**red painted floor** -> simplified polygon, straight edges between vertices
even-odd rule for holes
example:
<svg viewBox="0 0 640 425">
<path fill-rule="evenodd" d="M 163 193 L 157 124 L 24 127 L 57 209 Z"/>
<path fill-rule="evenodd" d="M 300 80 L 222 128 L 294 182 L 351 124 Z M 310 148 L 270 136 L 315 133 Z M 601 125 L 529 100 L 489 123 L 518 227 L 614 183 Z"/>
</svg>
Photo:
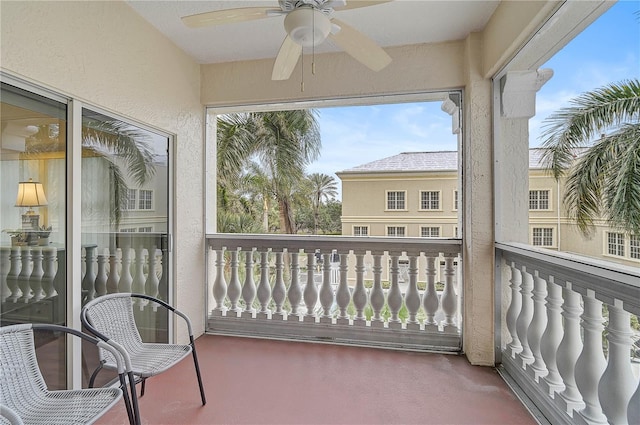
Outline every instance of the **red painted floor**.
<svg viewBox="0 0 640 425">
<path fill-rule="evenodd" d="M 516 424 L 536 424 L 534 420 L 493 368 L 471 366 L 464 356 L 399 352 L 387 350 L 304 343 L 273 341 L 205 335 L 196 341 L 208 402 L 206 406 L 201 405 L 193 363 L 190 357 L 169 371 L 148 380 L 144 397 L 140 398 L 141 421 L 146 424 Z M 104 424 L 127 424 L 125 406 L 120 403 L 97 423 Z"/>
</svg>

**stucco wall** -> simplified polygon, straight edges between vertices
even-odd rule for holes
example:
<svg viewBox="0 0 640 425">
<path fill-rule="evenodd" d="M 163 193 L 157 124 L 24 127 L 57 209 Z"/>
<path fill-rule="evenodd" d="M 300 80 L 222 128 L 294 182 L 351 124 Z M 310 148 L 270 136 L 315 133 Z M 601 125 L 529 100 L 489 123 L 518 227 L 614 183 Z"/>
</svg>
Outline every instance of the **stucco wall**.
<svg viewBox="0 0 640 425">
<path fill-rule="evenodd" d="M 22 78 L 105 109 L 112 111 L 175 135 L 175 203 L 180 206 L 175 213 L 176 232 L 173 246 L 176 263 L 176 304 L 194 319 L 195 332 L 199 334 L 204 330 L 203 277 L 203 197 L 198 195 L 203 194 L 203 115 L 200 99 L 200 74 L 198 65 L 122 2 L 108 1 L 74 2 L 4 2 L 0 3 L 2 34 L 0 52 L 2 70 L 11 75 Z"/>
<path fill-rule="evenodd" d="M 304 93 L 301 89 L 301 71 L 299 62 L 290 79 L 283 81 L 271 81 L 273 59 L 202 65 L 202 102 L 208 105 L 217 106 L 287 102 L 303 100 L 333 99 L 388 94 L 412 93 L 460 88 L 464 85 L 463 72 L 463 41 L 405 46 L 385 49 L 392 58 L 392 63 L 378 73 L 370 71 L 345 53 L 332 53 L 316 55 L 316 75 L 310 75 L 310 57 L 305 56 Z"/>
</svg>

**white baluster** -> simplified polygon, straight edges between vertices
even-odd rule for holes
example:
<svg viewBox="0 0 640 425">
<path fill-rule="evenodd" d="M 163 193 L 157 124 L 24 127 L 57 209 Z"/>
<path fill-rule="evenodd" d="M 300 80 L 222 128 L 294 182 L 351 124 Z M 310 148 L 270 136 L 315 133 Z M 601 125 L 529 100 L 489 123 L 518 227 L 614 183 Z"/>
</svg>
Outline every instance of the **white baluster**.
<svg viewBox="0 0 640 425">
<path fill-rule="evenodd" d="M 31 286 L 33 293 L 33 301 L 38 301 L 45 298 L 45 294 L 42 288 L 42 278 L 44 274 L 43 265 L 43 254 L 41 248 L 33 248 L 32 251 L 33 265 L 33 269 L 30 278 Z"/>
<path fill-rule="evenodd" d="M 533 363 L 534 359 L 533 354 L 529 346 L 527 332 L 533 316 L 533 302 L 532 298 L 533 280 L 532 275 L 528 273 L 526 267 L 522 265 L 521 272 L 522 280 L 520 288 L 522 303 L 520 313 L 516 321 L 516 330 L 522 349 L 518 356 L 522 362 L 521 366 L 525 368 L 527 364 Z"/>
<path fill-rule="evenodd" d="M 307 282 L 303 293 L 303 297 L 307 310 L 304 320 L 306 322 L 315 322 L 315 308 L 318 298 L 318 291 L 314 279 L 315 259 L 315 255 L 312 251 L 307 254 Z"/>
<path fill-rule="evenodd" d="M 407 329 L 412 329 L 419 330 L 420 326 L 416 318 L 417 313 L 420 307 L 420 297 L 417 286 L 417 280 L 418 268 L 417 263 L 418 257 L 412 254 L 409 258 L 409 267 L 408 271 L 409 275 L 409 283 L 405 297 L 405 302 L 409 315 L 407 325 Z"/>
<path fill-rule="evenodd" d="M 291 257 L 291 282 L 288 291 L 287 295 L 291 306 L 291 316 L 298 316 L 298 308 L 302 299 L 302 291 L 300 286 L 299 277 L 299 253 L 295 251 L 290 253 Z"/>
<path fill-rule="evenodd" d="M 18 281 L 21 268 L 21 251 L 20 247 L 12 247 L 10 257 L 10 268 L 7 277 L 7 284 L 11 292 L 9 300 L 14 303 L 22 296 L 22 292 L 19 285 Z"/>
<path fill-rule="evenodd" d="M 10 259 L 11 249 L 8 247 L 0 247 L 0 302 L 4 303 L 11 295 L 11 290 L 7 283 L 7 279 L 10 267 Z"/>
<path fill-rule="evenodd" d="M 583 349 L 576 363 L 575 372 L 575 380 L 586 406 L 578 413 L 590 424 L 608 424 L 607 420 L 602 411 L 598 395 L 598 384 L 606 367 L 606 362 L 602 347 L 602 334 L 604 330 L 602 312 L 602 302 L 596 299 L 594 290 L 587 290 L 587 295 L 583 297 L 584 311 L 582 315 L 583 343 Z"/>
<path fill-rule="evenodd" d="M 30 278 L 32 270 L 32 263 L 31 261 L 32 257 L 31 253 L 31 249 L 27 247 L 23 247 L 21 251 L 21 264 L 22 264 L 20 273 L 18 276 L 18 281 L 22 295 L 19 301 L 26 303 L 33 297 L 33 293 L 31 289 L 30 282 Z"/>
<path fill-rule="evenodd" d="M 328 253 L 323 254 L 322 275 L 322 283 L 320 291 L 320 303 L 322 307 L 322 314 L 320 318 L 320 323 L 332 323 L 331 315 L 331 311 L 330 311 L 334 301 L 334 295 L 330 280 L 331 276 L 330 261 L 330 254 Z"/>
<path fill-rule="evenodd" d="M 144 248 L 141 243 L 135 251 L 134 274 L 132 282 L 132 291 L 135 293 L 143 294 L 145 289 L 144 287 L 145 281 L 144 271 L 145 259 L 144 252 Z M 147 300 L 141 299 L 137 299 L 137 303 L 142 307 L 144 303 L 145 304 Z"/>
<path fill-rule="evenodd" d="M 145 283 L 144 289 L 146 294 L 153 297 L 158 297 L 159 289 L 159 283 L 158 270 L 161 269 L 159 264 L 159 259 L 157 254 L 157 246 L 153 244 L 151 248 L 148 252 L 148 269 L 149 271 Z"/>
<path fill-rule="evenodd" d="M 159 277 L 158 288 L 158 293 L 157 298 L 167 301 L 168 289 L 168 250 L 169 240 L 168 235 L 161 235 L 161 250 L 160 267 L 161 273 Z"/>
<path fill-rule="evenodd" d="M 89 301 L 95 298 L 95 283 L 96 275 L 94 270 L 95 252 L 97 245 L 85 245 L 85 254 L 84 258 L 85 266 L 85 274 L 82 280 L 83 302 Z"/>
<path fill-rule="evenodd" d="M 547 323 L 547 315 L 545 305 L 545 298 L 547 294 L 546 287 L 546 283 L 539 275 L 538 271 L 534 271 L 533 284 L 533 316 L 527 332 L 527 338 L 534 360 L 530 366 L 534 376 L 534 380 L 538 383 L 540 377 L 545 376 L 548 372 L 544 363 L 541 352 L 541 339 Z"/>
<path fill-rule="evenodd" d="M 252 318 L 254 310 L 253 307 L 253 302 L 256 296 L 256 287 L 253 274 L 253 249 L 245 250 L 245 279 L 242 291 L 242 298 L 246 304 L 241 316 L 245 318 Z"/>
<path fill-rule="evenodd" d="M 608 354 L 608 362 L 598 386 L 598 393 L 602 409 L 610 424 L 627 424 L 627 413 L 630 400 L 637 385 L 631 368 L 630 355 L 632 340 L 632 334 L 630 326 L 630 314 L 623 309 L 623 304 L 621 300 L 614 300 L 614 305 L 608 305 L 609 321 L 607 328 Z"/>
<path fill-rule="evenodd" d="M 356 258 L 356 265 L 355 269 L 356 273 L 356 285 L 353 294 L 353 300 L 356 311 L 356 314 L 354 320 L 354 324 L 359 325 L 366 325 L 366 319 L 364 312 L 367 302 L 367 295 L 364 283 L 364 274 L 365 270 L 364 263 L 364 252 L 360 252 L 355 254 Z M 347 269 L 347 253 L 343 253 L 341 256 L 341 270 L 344 270 L 344 278 L 346 281 Z"/>
<path fill-rule="evenodd" d="M 58 294 L 53 282 L 56 275 L 57 249 L 50 247 L 45 247 L 42 249 L 43 255 L 43 269 L 42 286 L 45 293 L 45 297 L 49 298 L 57 296 Z"/>
<path fill-rule="evenodd" d="M 399 285 L 399 256 L 396 254 L 390 254 L 391 261 L 390 274 L 391 281 L 390 284 L 390 289 L 387 296 L 387 301 L 391 315 L 389 323 L 390 328 L 401 329 L 401 322 L 399 316 L 399 312 L 402 307 L 402 294 Z"/>
<path fill-rule="evenodd" d="M 271 299 L 271 289 L 269 281 L 269 252 L 266 250 L 261 252 L 261 261 L 260 268 L 261 272 L 260 281 L 257 288 L 257 297 L 260 305 L 260 309 L 256 317 L 265 319 L 269 317 L 269 303 Z"/>
<path fill-rule="evenodd" d="M 276 269 L 274 285 L 272 292 L 272 296 L 275 306 L 275 312 L 272 314 L 283 320 L 284 318 L 284 313 L 283 308 L 284 302 L 286 298 L 286 286 L 284 282 L 283 269 L 284 268 L 283 257 L 284 253 L 281 251 L 275 253 L 276 259 L 275 263 Z"/>
<path fill-rule="evenodd" d="M 118 286 L 119 292 L 124 293 L 128 293 L 132 291 L 132 286 L 133 278 L 131 274 L 131 249 L 130 242 L 129 238 L 125 238 L 123 245 L 121 249 L 121 271 L 119 284 Z"/>
<path fill-rule="evenodd" d="M 517 318 L 519 317 L 522 305 L 522 298 L 520 290 L 520 287 L 522 283 L 522 278 L 520 270 L 515 267 L 515 263 L 511 262 L 509 265 L 511 273 L 510 283 L 511 293 L 511 301 L 506 314 L 506 323 L 511 339 L 511 341 L 506 345 L 513 359 L 514 357 L 523 350 L 517 332 Z"/>
<path fill-rule="evenodd" d="M 455 319 L 457 310 L 457 295 L 455 291 L 454 283 L 453 279 L 455 275 L 455 271 L 453 266 L 454 258 L 452 257 L 445 257 L 445 266 L 444 271 L 445 279 L 445 283 L 441 301 L 442 305 L 442 309 L 445 315 L 445 318 L 443 322 L 443 330 L 446 332 L 450 332 L 454 333 L 458 332 L 454 319 Z"/>
<path fill-rule="evenodd" d="M 227 287 L 224 273 L 225 259 L 224 257 L 226 249 L 222 248 L 218 250 L 215 250 L 216 254 L 216 278 L 215 278 L 212 290 L 213 295 L 216 305 L 212 312 L 215 315 L 222 315 L 226 310 L 224 303 L 227 291 Z"/>
<path fill-rule="evenodd" d="M 383 327 L 384 322 L 381 316 L 381 312 L 385 303 L 385 296 L 381 282 L 382 267 L 381 265 L 382 255 L 377 253 L 372 252 L 373 260 L 373 265 L 372 269 L 373 273 L 373 285 L 370 296 L 370 302 L 372 307 L 373 313 L 371 324 L 374 327 Z"/>
<path fill-rule="evenodd" d="M 541 354 L 546 366 L 548 374 L 544 376 L 543 380 L 548 390 L 548 394 L 551 396 L 565 388 L 563 382 L 557 368 L 557 351 L 563 335 L 561 309 L 563 301 L 562 296 L 562 288 L 555 283 L 553 276 L 549 276 L 547 280 L 547 295 L 546 299 L 547 305 L 547 326 L 541 339 Z"/>
<path fill-rule="evenodd" d="M 640 424 L 640 383 L 635 392 L 629 402 L 627 413 L 628 421 L 629 424 Z"/>
<path fill-rule="evenodd" d="M 230 255 L 230 265 L 231 273 L 227 289 L 227 297 L 230 302 L 230 312 L 235 312 L 239 311 L 238 302 L 240 298 L 241 294 L 241 284 L 239 278 L 238 269 L 239 265 L 238 256 L 238 249 L 233 250 L 229 251 Z"/>
<path fill-rule="evenodd" d="M 118 266 L 120 261 L 117 255 L 117 248 L 115 253 L 109 255 L 109 275 L 107 281 L 106 287 L 109 294 L 114 293 L 118 293 L 118 290 L 120 278 L 118 270 Z"/>
<path fill-rule="evenodd" d="M 425 330 L 437 331 L 438 327 L 435 316 L 439 306 L 439 302 L 435 285 L 436 268 L 435 265 L 436 258 L 432 257 L 426 257 L 426 279 L 427 279 L 425 292 L 423 296 L 423 306 L 426 314 L 425 325 Z"/>
<path fill-rule="evenodd" d="M 579 320 L 582 310 L 580 306 L 581 295 L 571 289 L 572 286 L 570 282 L 566 282 L 566 286 L 563 290 L 563 294 L 564 302 L 562 308 L 562 315 L 564 319 L 564 335 L 558 348 L 557 357 L 557 362 L 558 370 L 563 379 L 565 389 L 559 395 L 561 400 L 560 405 L 566 409 L 567 414 L 572 415 L 572 411 L 583 407 L 582 398 L 577 388 L 575 380 L 575 366 L 582 349 L 582 342 L 580 332 L 580 324 Z"/>
<path fill-rule="evenodd" d="M 96 296 L 101 296 L 107 294 L 107 284 L 108 276 L 106 270 L 106 256 L 100 253 L 97 257 L 97 273 L 95 281 L 95 286 Z"/>
<path fill-rule="evenodd" d="M 350 324 L 349 317 L 347 313 L 347 309 L 351 300 L 351 294 L 349 290 L 347 277 L 348 273 L 347 254 L 344 253 L 340 255 L 339 280 L 338 289 L 336 293 L 336 302 L 339 308 L 339 317 L 337 320 L 337 324 Z"/>
</svg>

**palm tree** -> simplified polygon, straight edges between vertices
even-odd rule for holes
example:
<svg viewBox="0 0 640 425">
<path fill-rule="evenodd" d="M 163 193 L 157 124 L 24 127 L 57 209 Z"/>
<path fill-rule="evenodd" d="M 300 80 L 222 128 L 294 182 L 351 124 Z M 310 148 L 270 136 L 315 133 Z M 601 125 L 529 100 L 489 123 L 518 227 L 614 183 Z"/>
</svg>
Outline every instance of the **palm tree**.
<svg viewBox="0 0 640 425">
<path fill-rule="evenodd" d="M 289 111 L 257 112 L 225 115 L 218 119 L 218 147 L 217 154 L 218 176 L 227 180 L 237 179 L 250 160 L 256 158 L 270 181 L 273 195 L 278 205 L 281 230 L 285 233 L 296 233 L 291 206 L 291 197 L 294 189 L 304 177 L 304 168 L 318 157 L 320 151 L 321 143 L 315 110 L 293 110 Z"/>
<path fill-rule="evenodd" d="M 569 106 L 560 110 L 544 121 L 543 146 L 547 148 L 543 160 L 556 179 L 567 176 L 564 200 L 570 218 L 574 219 L 583 235 L 592 235 L 594 222 L 602 217 L 612 227 L 639 235 L 640 231 L 640 80 L 634 79 L 608 85 L 583 94 L 573 100 Z"/>
<path fill-rule="evenodd" d="M 311 200 L 313 212 L 314 228 L 314 234 L 318 234 L 319 216 L 320 207 L 323 201 L 328 201 L 338 195 L 336 180 L 333 177 L 322 173 L 313 173 L 308 176 L 311 186 Z"/>
</svg>

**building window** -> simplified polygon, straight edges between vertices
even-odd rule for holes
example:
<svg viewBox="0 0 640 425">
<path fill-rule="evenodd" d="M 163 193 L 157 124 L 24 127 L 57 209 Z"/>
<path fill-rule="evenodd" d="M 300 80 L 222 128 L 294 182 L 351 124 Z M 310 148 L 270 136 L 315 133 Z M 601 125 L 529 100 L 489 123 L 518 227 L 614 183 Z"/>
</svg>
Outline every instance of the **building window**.
<svg viewBox="0 0 640 425">
<path fill-rule="evenodd" d="M 353 229 L 353 236 L 368 236 L 369 234 L 369 230 L 368 226 L 354 226 Z"/>
<path fill-rule="evenodd" d="M 138 228 L 138 232 L 145 233 L 151 233 L 152 231 L 152 227 L 148 226 L 149 227 L 140 227 Z"/>
<path fill-rule="evenodd" d="M 453 202 L 454 204 L 452 209 L 457 211 L 459 207 L 458 206 L 458 190 L 454 190 L 453 197 Z"/>
<path fill-rule="evenodd" d="M 630 243 L 629 247 L 630 257 L 633 259 L 640 259 L 640 236 L 634 235 L 630 235 Z"/>
<path fill-rule="evenodd" d="M 440 191 L 420 191 L 420 210 L 440 210 Z"/>
<path fill-rule="evenodd" d="M 549 210 L 549 204 L 550 190 L 529 190 L 529 210 Z"/>
<path fill-rule="evenodd" d="M 151 210 L 152 208 L 152 191 L 150 190 L 145 190 L 141 189 L 138 194 L 139 196 L 139 200 L 138 205 L 140 210 Z"/>
<path fill-rule="evenodd" d="M 459 231 L 458 226 L 454 226 L 454 236 L 455 238 L 459 238 Z"/>
<path fill-rule="evenodd" d="M 126 191 L 126 195 L 125 208 L 123 209 L 130 210 L 135 210 L 136 208 L 137 190 L 135 189 L 127 189 Z"/>
<path fill-rule="evenodd" d="M 422 226 L 421 229 L 421 237 L 431 238 L 435 238 L 440 237 L 440 228 L 438 227 L 426 227 Z"/>
<path fill-rule="evenodd" d="M 624 248 L 625 240 L 623 233 L 607 232 L 607 252 L 609 255 L 620 256 L 625 256 L 624 251 L 625 252 Z"/>
<path fill-rule="evenodd" d="M 535 246 L 539 246 L 548 247 L 553 246 L 553 228 L 533 228 L 533 232 L 532 243 Z"/>
<path fill-rule="evenodd" d="M 122 228 L 121 227 L 120 232 L 125 233 L 134 233 L 136 232 L 136 228 Z"/>
<path fill-rule="evenodd" d="M 391 236 L 404 237 L 405 235 L 405 227 L 401 226 L 391 226 L 387 227 L 387 236 Z"/>
<path fill-rule="evenodd" d="M 405 199 L 406 193 L 403 191 L 387 191 L 387 210 L 405 210 L 406 208 Z"/>
</svg>

